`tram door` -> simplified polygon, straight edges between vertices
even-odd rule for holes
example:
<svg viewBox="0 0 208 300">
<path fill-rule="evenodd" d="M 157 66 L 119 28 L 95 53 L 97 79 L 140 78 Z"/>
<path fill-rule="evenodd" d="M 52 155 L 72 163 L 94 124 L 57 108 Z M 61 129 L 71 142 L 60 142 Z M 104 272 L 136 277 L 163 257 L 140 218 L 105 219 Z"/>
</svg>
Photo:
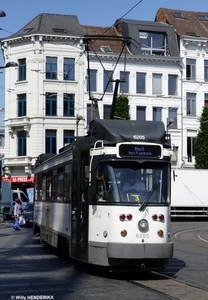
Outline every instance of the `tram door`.
<svg viewBox="0 0 208 300">
<path fill-rule="evenodd" d="M 85 150 L 79 151 L 79 150 L 74 152 L 73 159 L 73 185 L 72 208 L 72 244 L 71 253 L 73 257 L 78 258 L 83 260 L 87 260 L 88 254 L 87 249 L 88 251 L 88 210 L 87 187 L 87 183 L 85 175 L 85 168 L 88 164 L 89 156 L 89 151 Z"/>
</svg>

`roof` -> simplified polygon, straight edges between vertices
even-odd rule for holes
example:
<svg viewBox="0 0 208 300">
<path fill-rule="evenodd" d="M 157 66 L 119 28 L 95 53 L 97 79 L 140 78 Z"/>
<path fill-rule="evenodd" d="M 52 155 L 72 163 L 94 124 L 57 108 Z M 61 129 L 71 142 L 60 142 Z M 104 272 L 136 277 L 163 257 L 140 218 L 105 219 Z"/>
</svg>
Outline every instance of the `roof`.
<svg viewBox="0 0 208 300">
<path fill-rule="evenodd" d="M 207 38 L 208 36 L 208 12 L 200 12 L 190 11 L 171 9 L 164 8 L 160 8 L 157 12 L 156 14 L 155 21 L 160 22 L 164 22 L 173 26 L 176 30 L 177 35 L 181 37 L 181 36 L 185 36 L 200 37 Z"/>
<path fill-rule="evenodd" d="M 83 25 L 81 26 L 85 34 L 85 36 L 86 40 L 88 36 L 89 36 L 91 43 L 90 49 L 96 51 L 96 52 L 113 53 L 120 53 L 122 48 L 122 43 L 121 38 L 119 41 L 119 36 L 117 32 L 115 27 L 103 27 L 91 26 Z M 108 49 L 105 47 L 109 47 Z"/>
<path fill-rule="evenodd" d="M 94 136 L 98 140 L 103 140 L 110 143 L 129 142 L 134 142 L 138 141 L 141 136 L 143 137 L 143 142 L 148 142 L 159 143 L 164 145 L 166 141 L 165 138 L 166 134 L 165 132 L 164 123 L 159 121 L 144 121 L 126 120 L 100 119 L 96 119 L 90 122 L 89 127 L 88 136 Z"/>
<path fill-rule="evenodd" d="M 38 15 L 23 27 L 17 32 L 9 37 L 9 38 L 20 37 L 29 35 L 40 34 L 48 35 L 73 36 L 83 36 L 83 31 L 78 19 L 77 16 L 73 15 L 51 14 L 46 13 L 42 13 Z"/>
</svg>

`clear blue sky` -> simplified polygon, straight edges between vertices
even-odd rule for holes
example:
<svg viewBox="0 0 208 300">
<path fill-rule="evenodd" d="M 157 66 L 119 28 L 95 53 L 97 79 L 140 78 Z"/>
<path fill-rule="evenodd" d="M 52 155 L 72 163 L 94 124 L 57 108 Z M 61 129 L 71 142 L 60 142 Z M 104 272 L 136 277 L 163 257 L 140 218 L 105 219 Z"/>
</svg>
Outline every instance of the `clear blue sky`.
<svg viewBox="0 0 208 300">
<path fill-rule="evenodd" d="M 154 21 L 157 10 L 161 7 L 184 10 L 195 11 L 208 12 L 208 0 L 199 0 L 195 1 L 187 0 L 177 0 L 173 1 L 167 0 L 142 0 L 140 1 L 134 0 L 58 0 L 9 0 L 0 0 L 0 10 L 2 10 L 6 13 L 6 17 L 0 19 L 0 38 L 5 37 L 17 31 L 25 25 L 40 13 L 66 14 L 73 15 L 77 15 L 79 22 L 83 25 L 105 26 L 109 27 L 113 25 L 117 18 L 125 18 L 139 20 Z M 0 74 L 0 108 L 4 107 L 4 72 Z M 0 126 L 4 126 L 4 113 L 0 111 Z M 0 66 L 4 65 L 2 54 L 0 54 Z"/>
</svg>

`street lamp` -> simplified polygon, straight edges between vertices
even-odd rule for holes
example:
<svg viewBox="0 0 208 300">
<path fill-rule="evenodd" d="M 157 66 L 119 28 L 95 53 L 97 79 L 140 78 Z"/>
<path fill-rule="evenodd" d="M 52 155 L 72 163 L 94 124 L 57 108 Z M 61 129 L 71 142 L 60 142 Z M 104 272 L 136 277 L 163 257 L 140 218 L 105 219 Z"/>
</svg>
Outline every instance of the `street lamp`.
<svg viewBox="0 0 208 300">
<path fill-rule="evenodd" d="M 5 17 L 6 15 L 6 13 L 4 11 L 0 10 L 0 17 Z"/>
<path fill-rule="evenodd" d="M 4 66 L 0 66 L 0 70 L 1 69 L 12 67 L 16 67 L 19 65 L 15 62 L 12 61 L 5 64 L 7 65 Z"/>
</svg>

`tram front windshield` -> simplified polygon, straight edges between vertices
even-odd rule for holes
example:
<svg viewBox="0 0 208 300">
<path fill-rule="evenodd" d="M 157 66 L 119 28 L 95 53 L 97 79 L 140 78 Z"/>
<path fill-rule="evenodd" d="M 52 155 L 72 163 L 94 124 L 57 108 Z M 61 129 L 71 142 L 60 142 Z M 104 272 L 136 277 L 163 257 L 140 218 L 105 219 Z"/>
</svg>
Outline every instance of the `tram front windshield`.
<svg viewBox="0 0 208 300">
<path fill-rule="evenodd" d="M 139 204 L 147 200 L 148 204 L 155 203 L 165 203 L 170 201 L 169 193 L 170 193 L 169 185 L 170 179 L 170 166 L 168 163 L 160 162 L 147 162 L 141 163 L 135 162 L 121 162 L 112 161 L 108 162 L 100 162 L 96 169 L 96 197 L 97 203 L 108 202 L 129 202 Z"/>
</svg>

